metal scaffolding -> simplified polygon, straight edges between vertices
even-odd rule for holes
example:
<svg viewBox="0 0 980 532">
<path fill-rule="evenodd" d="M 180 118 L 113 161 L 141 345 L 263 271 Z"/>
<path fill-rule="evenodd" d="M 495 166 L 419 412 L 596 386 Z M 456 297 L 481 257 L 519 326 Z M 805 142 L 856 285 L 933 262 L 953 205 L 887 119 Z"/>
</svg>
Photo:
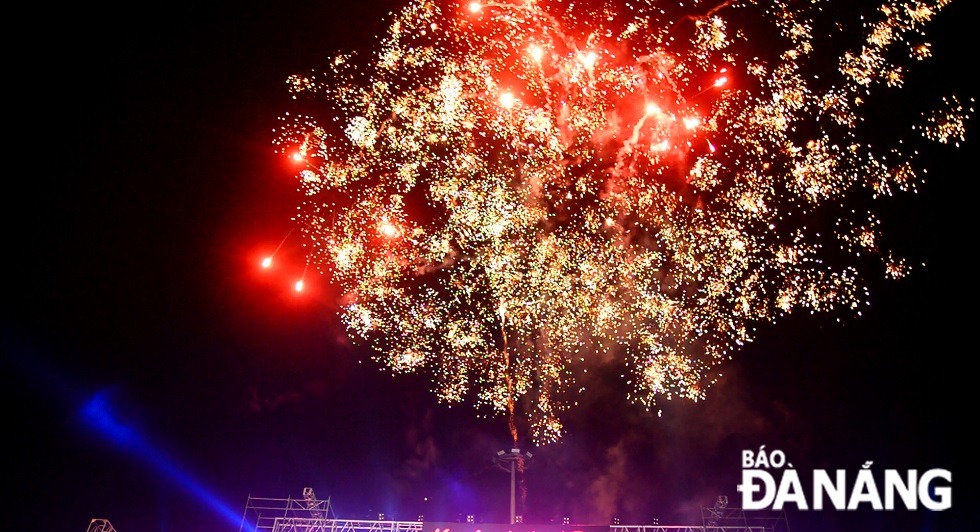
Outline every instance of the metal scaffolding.
<svg viewBox="0 0 980 532">
<path fill-rule="evenodd" d="M 423 521 L 356 520 L 339 519 L 332 515 L 329 499 L 321 501 L 315 498 L 312 488 L 304 488 L 302 498 L 292 498 L 280 499 L 249 497 L 239 532 L 423 532 Z M 727 497 L 721 496 L 712 508 L 702 508 L 702 525 L 661 525 L 657 524 L 627 525 L 613 524 L 608 527 L 608 532 L 790 532 L 785 512 L 751 511 L 727 507 Z M 530 531 L 534 526 L 511 523 L 510 527 L 526 527 Z M 486 525 L 478 527 L 468 520 L 468 527 L 484 529 Z M 455 526 L 454 530 L 468 530 L 467 526 Z M 89 532 L 104 532 L 100 529 Z M 108 528 L 105 532 L 115 532 Z"/>
<path fill-rule="evenodd" d="M 789 532 L 789 526 L 785 511 L 763 510 L 753 510 L 747 511 L 741 508 L 728 508 L 728 496 L 719 496 L 714 506 L 710 508 L 702 508 L 703 531 L 708 532 L 730 530 L 763 530 L 767 532 Z"/>
<path fill-rule="evenodd" d="M 116 532 L 116 530 L 107 519 L 92 519 L 89 524 L 86 532 Z"/>
<path fill-rule="evenodd" d="M 249 496 L 239 532 L 422 532 L 422 522 L 379 521 L 338 519 L 333 515 L 329 500 L 317 500 L 312 488 L 303 489 L 303 497 L 281 499 L 253 497 Z"/>
</svg>

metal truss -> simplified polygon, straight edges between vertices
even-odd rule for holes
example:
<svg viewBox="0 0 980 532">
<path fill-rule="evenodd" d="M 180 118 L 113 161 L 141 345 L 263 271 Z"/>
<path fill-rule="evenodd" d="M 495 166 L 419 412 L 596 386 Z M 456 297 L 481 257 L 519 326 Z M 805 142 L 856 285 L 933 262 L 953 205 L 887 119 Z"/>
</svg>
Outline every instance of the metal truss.
<svg viewBox="0 0 980 532">
<path fill-rule="evenodd" d="M 332 515 L 329 499 L 322 501 L 315 498 L 312 488 L 305 488 L 302 498 L 277 499 L 249 497 L 239 532 L 423 532 L 423 523 L 418 521 L 356 520 L 338 519 Z M 727 508 L 727 497 L 720 497 L 714 508 L 702 508 L 703 525 L 623 525 L 615 524 L 608 527 L 609 532 L 789 532 L 785 512 L 748 511 L 738 508 Z M 106 530 L 96 529 L 88 532 L 114 532 L 111 528 Z"/>
<path fill-rule="evenodd" d="M 107 519 L 92 519 L 88 527 L 86 532 L 116 532 L 116 530 Z"/>
<path fill-rule="evenodd" d="M 785 511 L 761 510 L 753 510 L 747 511 L 741 508 L 728 508 L 728 496 L 719 496 L 714 506 L 710 508 L 702 508 L 703 531 L 707 532 L 727 530 L 764 530 L 768 532 L 789 532 L 789 526 Z"/>
<path fill-rule="evenodd" d="M 354 520 L 338 519 L 333 515 L 329 500 L 318 500 L 313 492 L 312 488 L 304 488 L 302 499 L 291 498 L 281 499 L 248 497 L 245 513 L 239 532 L 422 532 L 422 522 Z"/>
<path fill-rule="evenodd" d="M 363 520 L 319 519 L 314 519 L 294 517 L 281 517 L 264 521 L 253 529 L 245 529 L 260 532 L 268 531 L 273 532 L 422 532 L 422 522 L 375 521 Z"/>
</svg>

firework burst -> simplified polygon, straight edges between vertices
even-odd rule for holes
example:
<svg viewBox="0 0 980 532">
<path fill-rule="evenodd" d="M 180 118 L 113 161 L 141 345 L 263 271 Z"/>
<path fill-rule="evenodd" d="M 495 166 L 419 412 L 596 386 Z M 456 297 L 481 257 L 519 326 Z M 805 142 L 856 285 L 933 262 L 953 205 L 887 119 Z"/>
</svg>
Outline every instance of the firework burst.
<svg viewBox="0 0 980 532">
<path fill-rule="evenodd" d="M 913 190 L 921 173 L 902 134 L 882 153 L 871 148 L 863 113 L 874 94 L 900 91 L 907 65 L 931 57 L 922 29 L 949 2 L 887 2 L 849 24 L 832 20 L 819 1 L 697 2 L 685 8 L 648 0 L 592 5 L 525 0 L 476 3 L 417 0 L 394 15 L 388 32 L 370 56 L 338 55 L 324 71 L 292 76 L 288 81 L 301 112 L 284 116 L 277 148 L 304 164 L 297 178 L 304 197 L 296 222 L 308 240 L 308 262 L 343 289 L 342 319 L 352 336 L 372 347 L 379 361 L 396 373 L 432 371 L 434 393 L 445 402 L 469 401 L 509 415 L 516 441 L 515 409 L 525 414 L 537 444 L 561 438 L 563 413 L 582 389 L 583 374 L 598 361 L 620 361 L 630 369 L 623 379 L 630 399 L 650 409 L 661 398 L 701 399 L 717 377 L 717 368 L 753 336 L 753 327 L 796 310 L 855 309 L 867 299 L 860 266 L 870 254 L 880 258 L 874 273 L 901 278 L 908 266 L 880 243 L 880 223 L 871 209 L 854 210 L 895 192 Z M 960 145 L 971 105 L 950 96 L 921 112 L 921 120 L 907 129 L 919 141 Z"/>
</svg>

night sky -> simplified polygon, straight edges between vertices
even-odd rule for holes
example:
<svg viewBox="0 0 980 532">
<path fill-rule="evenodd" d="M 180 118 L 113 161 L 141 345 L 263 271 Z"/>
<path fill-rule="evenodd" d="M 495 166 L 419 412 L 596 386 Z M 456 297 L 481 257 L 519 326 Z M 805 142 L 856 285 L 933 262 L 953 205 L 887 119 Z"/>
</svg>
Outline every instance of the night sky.
<svg viewBox="0 0 980 532">
<path fill-rule="evenodd" d="M 248 497 L 297 497 L 309 486 L 343 518 L 453 519 L 470 514 L 490 523 L 508 520 L 508 476 L 493 465 L 494 454 L 512 446 L 504 417 L 436 403 L 425 375 L 393 377 L 348 340 L 335 314 L 339 295 L 310 277 L 302 297 L 291 291 L 292 274 L 303 268 L 299 239 L 287 239 L 281 254 L 297 271 L 279 275 L 260 271 L 258 264 L 289 232 L 298 202 L 291 165 L 273 150 L 275 120 L 289 107 L 286 76 L 318 67 L 333 53 L 373 45 L 395 3 L 372 0 L 347 4 L 302 0 L 174 3 L 125 8 L 107 5 L 31 6 L 9 23 L 29 35 L 10 50 L 15 73 L 7 79 L 15 125 L 7 130 L 14 142 L 5 198 L 6 287 L 0 328 L 6 425 L 3 469 L 7 514 L 3 529 L 83 532 L 92 518 L 108 518 L 119 532 L 236 532 Z M 945 468 L 953 473 L 953 502 L 950 511 L 789 511 L 791 530 L 970 530 L 976 527 L 975 373 L 976 297 L 976 138 L 963 147 L 935 149 L 921 191 L 886 200 L 884 210 L 912 263 L 926 263 L 903 281 L 869 280 L 872 296 L 862 315 L 800 313 L 758 328 L 757 339 L 736 355 L 704 402 L 666 402 L 662 418 L 627 403 L 617 367 L 599 367 L 561 442 L 537 449 L 524 479 L 526 522 L 610 523 L 700 524 L 700 510 L 724 494 L 737 507 L 742 449 L 782 449 L 798 470 L 845 469 L 855 473 L 869 459 L 877 470 Z M 970 79 L 977 49 L 969 0 L 957 0 L 933 27 L 934 57 L 913 83 L 943 82 L 964 101 L 977 93 Z"/>
</svg>

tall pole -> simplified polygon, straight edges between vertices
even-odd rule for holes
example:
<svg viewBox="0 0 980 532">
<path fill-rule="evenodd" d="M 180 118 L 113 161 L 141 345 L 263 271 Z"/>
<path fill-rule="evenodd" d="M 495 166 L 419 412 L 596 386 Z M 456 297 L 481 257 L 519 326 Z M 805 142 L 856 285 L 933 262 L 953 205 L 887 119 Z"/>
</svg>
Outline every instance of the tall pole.
<svg viewBox="0 0 980 532">
<path fill-rule="evenodd" d="M 511 461 L 510 484 L 510 524 L 514 524 L 516 517 L 516 501 L 515 494 L 516 474 L 517 460 Z"/>
<path fill-rule="evenodd" d="M 526 468 L 528 463 L 533 455 L 529 452 L 522 453 L 520 449 L 512 448 L 509 452 L 502 450 L 497 452 L 494 463 L 501 469 L 510 473 L 510 524 L 516 524 L 516 475 L 519 464 L 522 468 Z"/>
</svg>

